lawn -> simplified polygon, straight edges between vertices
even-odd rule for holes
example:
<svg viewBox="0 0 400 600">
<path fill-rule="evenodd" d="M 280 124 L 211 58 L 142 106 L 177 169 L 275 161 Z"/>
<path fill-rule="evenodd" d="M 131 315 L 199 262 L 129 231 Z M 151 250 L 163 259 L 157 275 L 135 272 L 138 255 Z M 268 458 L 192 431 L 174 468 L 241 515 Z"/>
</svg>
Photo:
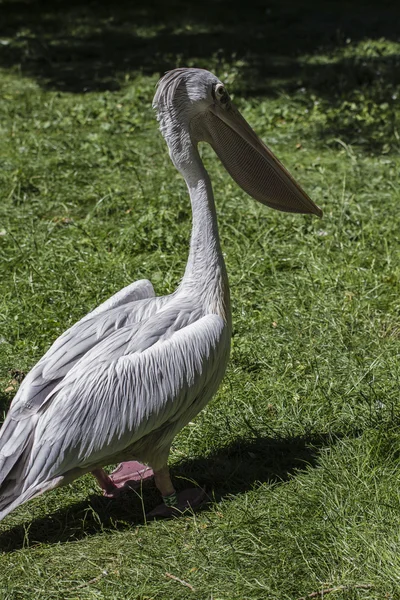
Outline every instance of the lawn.
<svg viewBox="0 0 400 600">
<path fill-rule="evenodd" d="M 190 479 L 207 488 L 209 502 L 196 514 L 169 521 L 146 522 L 143 515 L 160 501 L 152 486 L 114 502 L 103 498 L 90 475 L 22 506 L 0 524 L 0 600 L 124 599 L 129 600 L 294 600 L 329 596 L 333 600 L 400 599 L 400 269 L 399 182 L 400 12 L 391 2 L 287 2 L 250 0 L 234 10 L 231 2 L 206 0 L 195 8 L 180 0 L 171 1 L 168 12 L 163 2 L 0 0 L 0 423 L 21 380 L 59 334 L 98 304 L 134 279 L 150 278 L 159 294 L 172 292 L 182 276 L 188 252 L 191 218 L 186 186 L 171 164 L 151 107 L 156 81 L 167 68 L 198 65 L 213 71 L 224 81 L 242 113 L 324 211 L 323 219 L 279 213 L 257 204 L 236 186 L 208 146 L 201 151 L 214 186 L 221 238 L 231 284 L 234 326 L 231 361 L 221 389 L 206 409 L 177 436 L 171 455 L 172 472 L 178 487 Z"/>
</svg>

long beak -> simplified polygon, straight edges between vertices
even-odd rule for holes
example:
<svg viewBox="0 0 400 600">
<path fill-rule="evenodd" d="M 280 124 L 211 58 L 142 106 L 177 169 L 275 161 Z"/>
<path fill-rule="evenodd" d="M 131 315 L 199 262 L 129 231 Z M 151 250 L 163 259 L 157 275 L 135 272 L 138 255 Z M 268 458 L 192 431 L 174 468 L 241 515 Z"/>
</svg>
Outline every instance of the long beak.
<svg viewBox="0 0 400 600">
<path fill-rule="evenodd" d="M 323 212 L 309 197 L 281 163 L 255 133 L 234 105 L 230 104 L 229 108 L 223 108 L 217 105 L 211 106 L 207 112 L 206 125 L 210 143 L 228 172 L 243 190 L 255 199 L 262 203 L 280 211 L 317 214 L 320 218 Z"/>
</svg>

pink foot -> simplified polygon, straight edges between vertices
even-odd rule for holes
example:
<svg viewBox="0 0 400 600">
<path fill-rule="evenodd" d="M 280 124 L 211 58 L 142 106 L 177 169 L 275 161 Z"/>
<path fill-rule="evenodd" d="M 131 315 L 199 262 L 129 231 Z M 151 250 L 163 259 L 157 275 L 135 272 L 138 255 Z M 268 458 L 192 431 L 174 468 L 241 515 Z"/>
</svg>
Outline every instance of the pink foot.
<svg viewBox="0 0 400 600">
<path fill-rule="evenodd" d="M 111 498 L 117 498 L 124 489 L 136 489 L 147 480 L 151 479 L 154 475 L 152 469 L 136 461 L 128 461 L 120 464 L 109 476 L 101 469 L 97 469 L 92 472 L 103 491 L 104 496 Z"/>
<path fill-rule="evenodd" d="M 124 487 L 125 485 L 129 483 L 129 487 L 139 487 L 141 483 L 154 477 L 154 474 L 151 468 L 136 461 L 122 462 L 109 476 L 114 485 L 118 488 Z"/>
<path fill-rule="evenodd" d="M 189 488 L 177 494 L 178 502 L 176 506 L 172 507 L 168 507 L 163 503 L 158 506 L 145 516 L 150 519 L 155 518 L 170 518 L 174 516 L 179 516 L 187 510 L 189 509 L 193 509 L 201 505 L 206 495 L 204 488 Z"/>
</svg>

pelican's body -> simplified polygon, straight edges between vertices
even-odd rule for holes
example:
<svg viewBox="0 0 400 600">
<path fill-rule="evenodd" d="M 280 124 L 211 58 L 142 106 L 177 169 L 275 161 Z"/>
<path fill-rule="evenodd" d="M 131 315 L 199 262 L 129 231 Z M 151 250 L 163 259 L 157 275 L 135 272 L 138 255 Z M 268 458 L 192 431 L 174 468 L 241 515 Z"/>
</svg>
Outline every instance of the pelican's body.
<svg viewBox="0 0 400 600">
<path fill-rule="evenodd" d="M 136 478 L 134 471 L 149 464 L 148 477 L 154 472 L 156 484 L 168 505 L 184 505 L 187 499 L 177 500 L 168 472 L 167 461 L 171 443 L 178 431 L 204 407 L 216 391 L 224 375 L 229 356 L 231 329 L 231 317 L 228 280 L 220 245 L 211 183 L 197 151 L 199 140 L 211 143 L 229 172 L 255 198 L 282 210 L 319 213 L 318 209 L 277 162 L 232 105 L 221 83 L 213 74 L 197 69 L 179 69 L 166 75 L 160 84 L 155 99 L 161 130 L 167 142 L 173 162 L 186 180 L 192 204 L 193 224 L 188 263 L 184 276 L 177 290 L 171 296 L 156 297 L 150 281 L 138 281 L 123 289 L 60 336 L 24 380 L 12 404 L 0 433 L 0 519 L 20 504 L 47 490 L 67 483 L 87 472 L 92 471 L 106 492 L 112 493 L 117 484 Z M 108 463 L 137 460 L 145 465 L 128 461 L 124 477 L 109 477 L 100 469 Z M 243 171 L 238 170 L 237 159 L 231 147 L 237 137 L 246 142 L 251 160 L 239 153 Z M 261 189 L 258 159 L 264 159 L 272 189 L 267 193 Z M 223 140 L 231 135 L 226 148 Z M 250 173 L 254 162 L 256 173 Z"/>
</svg>

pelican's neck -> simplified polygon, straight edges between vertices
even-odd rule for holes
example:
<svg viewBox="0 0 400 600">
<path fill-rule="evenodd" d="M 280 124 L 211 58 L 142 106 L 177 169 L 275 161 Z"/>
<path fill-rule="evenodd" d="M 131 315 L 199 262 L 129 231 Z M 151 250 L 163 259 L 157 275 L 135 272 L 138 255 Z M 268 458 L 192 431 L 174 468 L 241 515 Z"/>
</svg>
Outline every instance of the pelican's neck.
<svg viewBox="0 0 400 600">
<path fill-rule="evenodd" d="M 229 284 L 219 239 L 217 218 L 212 188 L 210 179 L 198 153 L 197 147 L 191 143 L 186 145 L 184 160 L 178 160 L 172 151 L 170 152 L 172 160 L 185 179 L 189 192 L 192 208 L 192 227 L 189 256 L 185 272 L 180 287 L 184 291 L 192 290 L 206 305 L 207 310 L 221 314 L 226 321 L 230 323 Z"/>
<path fill-rule="evenodd" d="M 196 149 L 194 151 L 193 160 L 182 172 L 188 187 L 192 209 L 192 227 L 189 256 L 184 278 L 200 283 L 206 276 L 207 280 L 212 273 L 224 270 L 224 263 L 219 238 L 216 210 L 211 183 L 208 174 L 203 165 Z"/>
</svg>

